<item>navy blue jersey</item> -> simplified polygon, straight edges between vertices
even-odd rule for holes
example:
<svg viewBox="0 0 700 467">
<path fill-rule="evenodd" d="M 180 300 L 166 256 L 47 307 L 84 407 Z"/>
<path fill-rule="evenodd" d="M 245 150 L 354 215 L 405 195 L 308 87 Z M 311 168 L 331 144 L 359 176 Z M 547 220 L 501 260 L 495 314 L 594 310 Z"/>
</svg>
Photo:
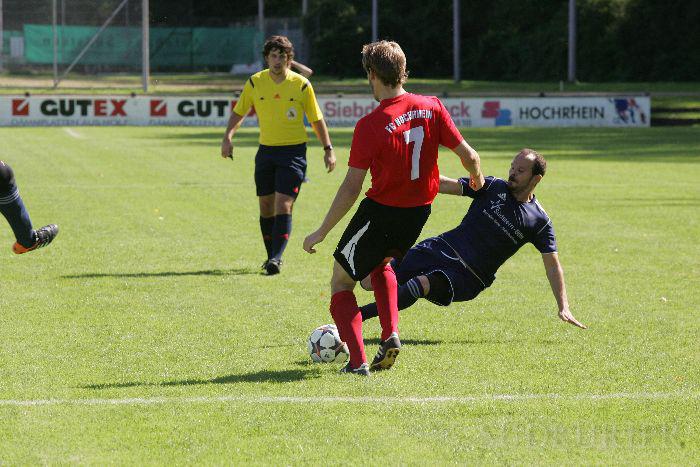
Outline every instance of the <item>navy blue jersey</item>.
<svg viewBox="0 0 700 467">
<path fill-rule="evenodd" d="M 505 180 L 490 176 L 485 178 L 485 184 L 478 192 L 469 187 L 468 179 L 460 179 L 465 195 L 474 198 L 467 213 L 458 227 L 438 236 L 450 245 L 466 264 L 481 280 L 488 287 L 494 281 L 496 270 L 522 246 L 527 243 L 531 243 L 542 253 L 552 253 L 557 251 L 555 235 L 550 218 L 533 195 L 531 201 L 523 203 L 515 199 L 511 194 Z"/>
</svg>

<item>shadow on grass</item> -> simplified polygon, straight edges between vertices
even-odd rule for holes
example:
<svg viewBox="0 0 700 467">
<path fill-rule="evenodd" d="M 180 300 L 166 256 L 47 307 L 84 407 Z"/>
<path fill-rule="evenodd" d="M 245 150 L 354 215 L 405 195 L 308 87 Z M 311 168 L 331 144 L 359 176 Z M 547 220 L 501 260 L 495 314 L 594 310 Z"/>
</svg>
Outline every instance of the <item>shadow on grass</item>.
<svg viewBox="0 0 700 467">
<path fill-rule="evenodd" d="M 190 143 L 199 145 L 208 142 L 217 147 L 221 144 L 221 140 L 223 135 L 223 126 L 222 129 L 216 128 L 210 130 L 188 131 L 180 131 L 176 133 L 167 133 L 158 136 L 162 140 L 171 140 L 178 145 Z M 255 132 L 241 132 L 237 133 L 233 142 L 235 147 L 257 147 L 259 144 L 259 136 L 257 131 Z"/>
<path fill-rule="evenodd" d="M 214 146 L 219 146 L 223 135 L 224 127 L 219 128 L 196 130 L 182 130 L 175 132 L 167 132 L 158 137 L 164 141 L 168 140 L 177 145 L 186 144 L 193 144 L 200 145 L 204 143 L 209 143 Z M 259 132 L 257 127 L 245 127 L 243 131 L 238 131 L 233 140 L 235 153 L 235 147 L 250 147 L 257 148 L 259 144 Z M 330 131 L 335 146 L 349 148 L 352 136 L 352 128 L 331 128 Z M 309 150 L 320 151 L 321 149 L 317 140 L 313 136 L 307 144 Z"/>
<path fill-rule="evenodd" d="M 656 199 L 627 197 L 628 198 L 608 198 L 597 203 L 610 208 L 622 208 L 626 209 L 631 208 L 640 208 L 644 209 L 649 208 L 686 207 L 700 207 L 700 198 L 654 198 Z"/>
<path fill-rule="evenodd" d="M 689 127 L 673 128 L 509 128 L 503 131 L 491 129 L 470 129 L 470 141 L 488 154 L 489 159 L 512 158 L 521 147 L 530 147 L 539 151 L 549 160 L 571 160 L 591 162 L 621 162 L 640 161 L 665 164 L 671 162 L 694 162 L 699 160 L 697 129 Z"/>
<path fill-rule="evenodd" d="M 291 370 L 271 371 L 267 370 L 249 373 L 227 375 L 209 379 L 191 379 L 170 381 L 166 381 L 158 383 L 136 382 L 92 384 L 80 387 L 83 389 L 89 389 L 98 390 L 148 386 L 157 387 L 182 386 L 217 384 L 254 383 L 266 382 L 279 383 L 286 383 L 321 377 L 317 370 L 298 370 Z"/>
<path fill-rule="evenodd" d="M 64 279 L 104 278 L 110 277 L 133 278 L 165 277 L 184 276 L 216 276 L 243 275 L 260 274 L 260 270 L 248 268 L 239 268 L 237 269 L 222 270 L 220 269 L 193 271 L 174 271 L 156 272 L 148 273 L 144 272 L 140 273 L 91 273 L 68 275 L 60 276 Z"/>
<path fill-rule="evenodd" d="M 424 346 L 447 345 L 463 345 L 467 346 L 472 345 L 507 345 L 533 343 L 541 345 L 560 345 L 566 342 L 562 340 L 544 339 L 534 341 L 526 339 L 456 339 L 440 340 L 418 339 L 401 339 L 402 345 L 411 346 Z M 381 339 L 375 338 L 370 339 L 365 339 L 365 345 L 379 345 Z"/>
<path fill-rule="evenodd" d="M 417 339 L 401 339 L 401 344 L 404 345 L 427 346 L 432 346 L 441 344 L 444 342 L 441 340 Z M 381 339 L 377 338 L 364 339 L 365 345 L 379 345 Z"/>
</svg>

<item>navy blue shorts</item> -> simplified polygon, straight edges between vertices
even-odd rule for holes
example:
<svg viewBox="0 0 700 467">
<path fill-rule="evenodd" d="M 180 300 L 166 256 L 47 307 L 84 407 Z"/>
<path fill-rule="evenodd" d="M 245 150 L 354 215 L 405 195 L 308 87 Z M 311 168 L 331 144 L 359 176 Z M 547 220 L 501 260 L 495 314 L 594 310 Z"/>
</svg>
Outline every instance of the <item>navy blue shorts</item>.
<svg viewBox="0 0 700 467">
<path fill-rule="evenodd" d="M 426 299 L 438 305 L 446 306 L 454 301 L 458 302 L 471 300 L 485 289 L 479 278 L 465 267 L 450 246 L 440 239 L 433 237 L 425 240 L 412 247 L 400 262 L 392 263 L 396 273 L 398 285 L 403 285 L 412 278 L 422 275 L 427 275 L 434 272 L 440 272 L 447 278 L 451 289 L 446 296 L 434 296 L 429 293 Z"/>
<path fill-rule="evenodd" d="M 255 180 L 257 196 L 264 196 L 278 192 L 296 198 L 305 177 L 307 164 L 306 159 L 306 143 L 296 145 L 272 146 L 260 145 L 255 158 Z"/>
</svg>

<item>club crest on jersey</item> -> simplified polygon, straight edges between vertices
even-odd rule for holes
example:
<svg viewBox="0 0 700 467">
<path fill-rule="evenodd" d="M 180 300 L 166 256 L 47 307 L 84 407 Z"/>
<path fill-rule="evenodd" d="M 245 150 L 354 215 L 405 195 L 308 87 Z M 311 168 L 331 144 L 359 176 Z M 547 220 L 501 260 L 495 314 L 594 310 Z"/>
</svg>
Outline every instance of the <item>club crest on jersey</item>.
<svg viewBox="0 0 700 467">
<path fill-rule="evenodd" d="M 493 211 L 500 211 L 501 208 L 504 204 L 503 200 L 492 200 L 490 209 Z"/>
<path fill-rule="evenodd" d="M 291 107 L 287 110 L 286 115 L 289 120 L 295 120 L 297 117 L 297 110 L 295 107 Z"/>
</svg>

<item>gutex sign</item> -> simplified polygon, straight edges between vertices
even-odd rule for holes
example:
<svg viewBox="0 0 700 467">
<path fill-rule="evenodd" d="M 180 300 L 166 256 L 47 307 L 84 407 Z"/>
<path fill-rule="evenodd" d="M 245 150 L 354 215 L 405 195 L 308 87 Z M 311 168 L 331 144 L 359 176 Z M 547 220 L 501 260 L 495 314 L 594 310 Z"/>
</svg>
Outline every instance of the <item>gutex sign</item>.
<svg viewBox="0 0 700 467">
<path fill-rule="evenodd" d="M 220 96 L 172 97 L 138 96 L 133 97 L 117 96 L 11 96 L 0 96 L 0 126 L 66 126 L 95 125 L 225 126 L 236 100 Z M 617 96 L 613 97 L 475 98 L 445 98 L 441 100 L 459 127 L 496 127 L 505 126 L 528 127 L 647 127 L 650 123 L 650 98 L 646 96 Z M 317 97 L 328 126 L 353 127 L 358 120 L 379 105 L 370 97 Z M 258 125 L 254 108 L 243 122 L 247 126 Z"/>
</svg>

